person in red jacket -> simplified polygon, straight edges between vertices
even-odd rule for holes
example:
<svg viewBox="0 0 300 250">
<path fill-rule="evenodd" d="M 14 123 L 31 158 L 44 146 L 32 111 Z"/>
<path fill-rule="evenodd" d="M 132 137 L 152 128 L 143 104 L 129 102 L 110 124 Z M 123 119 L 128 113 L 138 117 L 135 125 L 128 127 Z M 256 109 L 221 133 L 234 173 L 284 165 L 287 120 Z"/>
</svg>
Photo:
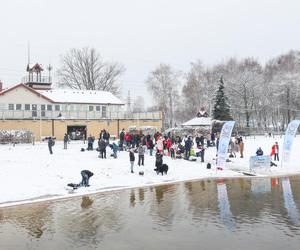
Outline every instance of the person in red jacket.
<svg viewBox="0 0 300 250">
<path fill-rule="evenodd" d="M 271 156 L 275 155 L 274 156 L 274 161 L 277 161 L 275 160 L 279 161 L 279 147 L 278 142 L 274 142 L 276 143 L 272 146 L 271 151 Z"/>
</svg>

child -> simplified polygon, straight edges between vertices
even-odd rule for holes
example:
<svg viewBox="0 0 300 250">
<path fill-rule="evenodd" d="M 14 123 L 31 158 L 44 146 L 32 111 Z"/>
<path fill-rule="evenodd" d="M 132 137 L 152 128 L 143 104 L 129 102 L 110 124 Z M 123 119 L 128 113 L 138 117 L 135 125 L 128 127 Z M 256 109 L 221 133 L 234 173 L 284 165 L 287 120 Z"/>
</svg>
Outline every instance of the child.
<svg viewBox="0 0 300 250">
<path fill-rule="evenodd" d="M 129 151 L 129 155 L 131 167 L 131 173 L 135 173 L 133 171 L 133 169 L 135 158 L 134 151 L 132 147 Z"/>
<path fill-rule="evenodd" d="M 138 164 L 139 166 L 142 165 L 144 166 L 144 156 L 145 150 L 142 144 L 140 144 L 138 148 Z"/>
</svg>

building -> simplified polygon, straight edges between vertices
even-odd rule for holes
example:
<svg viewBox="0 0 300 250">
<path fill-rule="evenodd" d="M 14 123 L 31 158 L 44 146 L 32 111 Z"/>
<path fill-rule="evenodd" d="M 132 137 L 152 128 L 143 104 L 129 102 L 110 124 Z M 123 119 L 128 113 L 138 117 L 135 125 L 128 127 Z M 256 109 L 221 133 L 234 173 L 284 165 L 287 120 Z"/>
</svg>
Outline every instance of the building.
<svg viewBox="0 0 300 250">
<path fill-rule="evenodd" d="M 49 69 L 49 77 L 42 77 L 41 73 L 44 68 L 38 63 L 27 67 L 28 76 L 24 78 L 21 83 L 6 89 L 2 89 L 2 83 L 0 86 L 0 130 L 25 129 L 32 131 L 38 140 L 44 136 L 54 136 L 59 139 L 63 138 L 64 134 L 78 131 L 93 135 L 97 138 L 101 130 L 105 129 L 109 131 L 111 135 L 118 136 L 119 132 L 124 127 L 126 131 L 130 126 L 156 126 L 160 131 L 162 122 L 160 112 L 132 113 L 125 110 L 125 104 L 120 99 L 109 92 L 104 91 L 86 90 L 60 89 L 53 89 Z"/>
</svg>

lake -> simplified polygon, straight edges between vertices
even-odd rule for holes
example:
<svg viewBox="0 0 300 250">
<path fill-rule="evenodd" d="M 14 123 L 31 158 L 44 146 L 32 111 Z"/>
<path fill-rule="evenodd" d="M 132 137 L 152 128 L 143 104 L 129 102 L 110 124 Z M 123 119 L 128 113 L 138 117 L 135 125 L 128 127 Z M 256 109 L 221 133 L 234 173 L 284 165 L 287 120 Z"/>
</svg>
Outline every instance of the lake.
<svg viewBox="0 0 300 250">
<path fill-rule="evenodd" d="M 285 178 L 242 178 L 218 180 L 203 180 L 150 187 L 129 189 L 61 200 L 0 209 L 0 249 L 49 249 L 53 250 L 68 249 L 126 249 L 130 250 L 153 249 L 173 250 L 178 249 L 241 249 L 245 250 L 262 249 L 299 249 L 300 241 L 300 176 Z"/>
</svg>

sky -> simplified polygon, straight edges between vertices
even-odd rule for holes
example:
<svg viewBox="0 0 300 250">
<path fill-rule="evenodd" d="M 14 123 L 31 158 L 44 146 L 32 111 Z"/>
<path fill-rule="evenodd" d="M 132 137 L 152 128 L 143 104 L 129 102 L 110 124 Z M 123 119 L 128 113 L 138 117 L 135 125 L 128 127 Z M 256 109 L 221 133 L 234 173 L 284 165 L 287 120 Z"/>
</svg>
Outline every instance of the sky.
<svg viewBox="0 0 300 250">
<path fill-rule="evenodd" d="M 146 89 L 145 81 L 150 73 L 161 63 L 170 64 L 175 70 L 186 72 L 190 69 L 190 63 L 200 60 L 205 64 L 210 65 L 221 62 L 232 56 L 240 58 L 250 56 L 256 58 L 262 63 L 273 57 L 293 49 L 300 49 L 300 1 L 296 0 L 147 0 L 28 0 L 2 0 L 0 4 L 0 78 L 6 87 L 20 82 L 22 77 L 26 75 L 26 69 L 28 54 L 28 42 L 30 46 L 30 61 L 46 65 L 50 62 L 53 67 L 55 83 L 55 72 L 61 65 L 59 57 L 72 48 L 93 47 L 100 53 L 104 60 L 122 63 L 127 69 L 121 79 L 122 91 L 122 96 L 125 100 L 129 89 L 133 100 L 138 96 L 144 96 L 147 107 L 153 103 Z"/>
</svg>

